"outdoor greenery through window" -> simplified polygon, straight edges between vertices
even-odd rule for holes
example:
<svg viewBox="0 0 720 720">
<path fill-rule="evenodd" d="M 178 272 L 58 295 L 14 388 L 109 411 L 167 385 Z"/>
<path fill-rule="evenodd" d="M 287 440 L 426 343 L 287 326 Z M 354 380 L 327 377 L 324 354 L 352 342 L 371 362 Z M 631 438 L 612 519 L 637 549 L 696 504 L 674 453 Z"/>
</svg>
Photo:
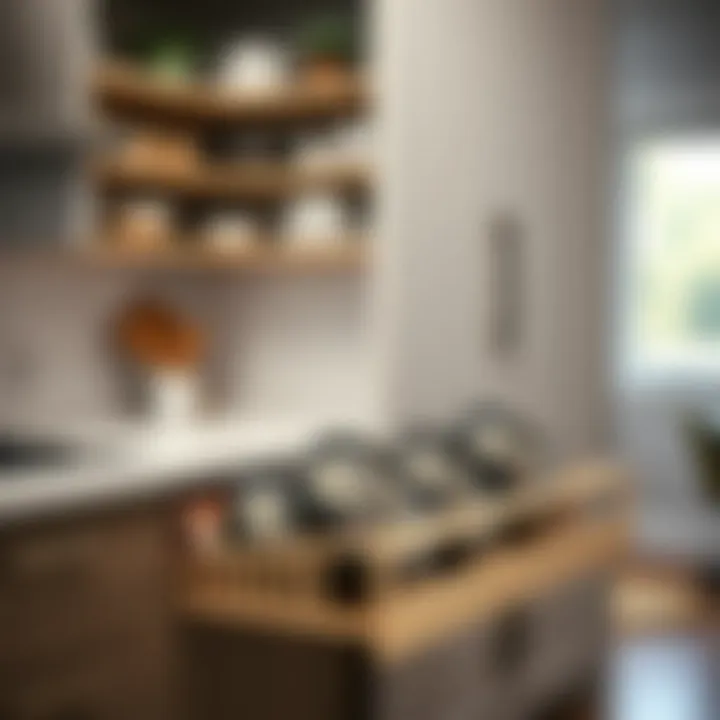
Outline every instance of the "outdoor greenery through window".
<svg viewBox="0 0 720 720">
<path fill-rule="evenodd" d="M 626 327 L 630 361 L 636 369 L 713 368 L 720 374 L 720 140 L 713 143 L 702 141 L 648 143 L 639 148 L 633 162 L 634 187 L 630 244 L 632 248 L 629 283 L 629 310 Z"/>
</svg>

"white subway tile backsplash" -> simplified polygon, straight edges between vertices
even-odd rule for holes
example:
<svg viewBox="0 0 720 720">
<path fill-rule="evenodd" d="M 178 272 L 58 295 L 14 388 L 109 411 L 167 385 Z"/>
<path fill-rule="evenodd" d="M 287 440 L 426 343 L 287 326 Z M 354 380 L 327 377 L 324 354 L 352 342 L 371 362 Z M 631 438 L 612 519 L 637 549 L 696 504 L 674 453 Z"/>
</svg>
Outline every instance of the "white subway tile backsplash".
<svg viewBox="0 0 720 720">
<path fill-rule="evenodd" d="M 222 413 L 262 415 L 342 412 L 370 405 L 369 367 L 364 282 L 359 279 L 338 278 L 252 279 L 235 276 L 165 275 L 100 270 L 63 261 L 22 259 L 0 265 L 0 394 L 3 419 L 54 421 L 105 419 L 123 411 L 123 388 L 112 344 L 111 320 L 126 301 L 138 294 L 158 294 L 191 314 L 207 329 L 211 352 L 206 365 L 205 385 L 216 409 Z M 27 370 L 21 387 L 2 374 L 20 358 Z"/>
</svg>

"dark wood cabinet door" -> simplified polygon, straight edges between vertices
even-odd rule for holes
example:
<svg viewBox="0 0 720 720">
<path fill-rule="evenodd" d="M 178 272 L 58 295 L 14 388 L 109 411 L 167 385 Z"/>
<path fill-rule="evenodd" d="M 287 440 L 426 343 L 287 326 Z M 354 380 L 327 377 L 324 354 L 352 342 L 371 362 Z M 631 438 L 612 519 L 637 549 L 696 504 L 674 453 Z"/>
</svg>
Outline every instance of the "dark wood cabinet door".
<svg viewBox="0 0 720 720">
<path fill-rule="evenodd" d="M 27 528 L 0 536 L 0 720 L 58 720 L 75 718 L 93 720 L 166 720 L 169 716 L 174 655 L 172 605 L 173 555 L 170 516 L 163 509 L 145 509 Z"/>
</svg>

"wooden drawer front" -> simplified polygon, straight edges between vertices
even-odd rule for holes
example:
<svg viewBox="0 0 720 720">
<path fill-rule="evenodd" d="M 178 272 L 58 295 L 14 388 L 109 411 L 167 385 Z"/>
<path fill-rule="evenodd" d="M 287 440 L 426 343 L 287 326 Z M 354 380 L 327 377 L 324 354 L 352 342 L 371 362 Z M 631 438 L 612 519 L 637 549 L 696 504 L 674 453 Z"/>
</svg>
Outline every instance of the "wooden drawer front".
<svg viewBox="0 0 720 720">
<path fill-rule="evenodd" d="M 129 632 L 137 627 L 150 628 L 162 621 L 167 601 L 167 567 L 164 557 L 165 549 L 164 528 L 151 517 L 108 521 L 81 528 L 32 533 L 14 538 L 5 546 L 0 563 L 3 602 L 0 608 L 0 629 L 3 639 L 0 649 L 0 661 L 19 669 L 27 662 L 37 663 L 47 657 L 81 651 L 85 644 Z"/>
</svg>

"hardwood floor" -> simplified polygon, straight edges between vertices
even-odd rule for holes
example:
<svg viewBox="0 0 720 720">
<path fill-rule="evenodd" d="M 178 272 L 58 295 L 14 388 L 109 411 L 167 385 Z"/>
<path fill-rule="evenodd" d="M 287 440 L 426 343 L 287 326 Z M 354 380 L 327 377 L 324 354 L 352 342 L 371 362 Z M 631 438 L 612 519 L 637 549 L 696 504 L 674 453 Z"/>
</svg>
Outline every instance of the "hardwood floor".
<svg viewBox="0 0 720 720">
<path fill-rule="evenodd" d="M 653 564 L 632 568 L 620 585 L 616 599 L 616 621 L 619 637 L 612 660 L 605 712 L 606 720 L 720 720 L 720 609 L 717 598 L 705 594 L 693 569 Z"/>
<path fill-rule="evenodd" d="M 561 707 L 538 715 L 531 720 L 718 720 L 720 716 L 720 639 L 716 636 L 635 638 L 619 642 L 612 654 L 608 676 L 604 687 L 595 687 L 563 702 Z"/>
<path fill-rule="evenodd" d="M 716 594 L 712 595 L 705 591 L 702 582 L 702 576 L 693 568 L 654 563 L 631 567 L 620 582 L 615 594 L 614 610 L 616 627 L 621 635 L 627 637 L 708 633 L 720 630 L 720 602 Z"/>
</svg>

